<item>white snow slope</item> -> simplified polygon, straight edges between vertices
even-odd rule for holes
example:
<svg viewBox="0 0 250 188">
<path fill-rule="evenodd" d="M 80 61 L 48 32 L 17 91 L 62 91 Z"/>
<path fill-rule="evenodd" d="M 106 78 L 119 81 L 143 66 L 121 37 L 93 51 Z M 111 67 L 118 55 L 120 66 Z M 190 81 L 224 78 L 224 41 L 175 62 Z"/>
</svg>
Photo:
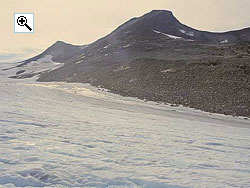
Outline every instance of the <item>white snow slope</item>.
<svg viewBox="0 0 250 188">
<path fill-rule="evenodd" d="M 54 62 L 52 59 L 53 56 L 51 55 L 47 55 L 41 58 L 36 61 L 33 61 L 21 67 L 16 67 L 2 72 L 2 74 L 4 74 L 10 76 L 15 76 L 18 71 L 24 70 L 26 71 L 22 73 L 18 75 L 20 76 L 26 74 L 31 74 L 40 73 L 46 71 L 51 71 L 59 68 L 63 66 L 64 64 L 62 63 Z M 10 68 L 10 66 L 6 67 L 4 68 Z"/>
<path fill-rule="evenodd" d="M 174 39 L 182 39 L 184 38 L 180 37 L 168 34 L 155 30 L 152 31 L 158 34 L 162 34 L 169 37 L 169 38 Z"/>
<path fill-rule="evenodd" d="M 97 90 L 88 85 L 59 83 L 37 83 L 32 79 L 21 80 L 7 79 L 5 74 L 0 74 L 0 187 L 117 187 L 176 188 L 183 187 L 212 188 L 250 187 L 250 125 L 249 120 L 227 116 L 206 113 L 184 108 L 176 108 L 119 96 Z"/>
</svg>

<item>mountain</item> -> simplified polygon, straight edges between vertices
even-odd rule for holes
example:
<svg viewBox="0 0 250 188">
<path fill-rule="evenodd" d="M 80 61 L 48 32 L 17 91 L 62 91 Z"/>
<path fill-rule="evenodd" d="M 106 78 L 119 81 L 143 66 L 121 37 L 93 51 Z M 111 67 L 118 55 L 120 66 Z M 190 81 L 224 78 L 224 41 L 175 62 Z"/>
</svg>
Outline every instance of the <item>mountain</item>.
<svg viewBox="0 0 250 188">
<path fill-rule="evenodd" d="M 41 54 L 33 58 L 26 60 L 25 64 L 38 59 L 47 55 L 53 55 L 53 61 L 65 63 L 80 63 L 81 61 L 94 63 L 97 62 L 108 63 L 129 61 L 141 58 L 172 59 L 175 58 L 180 59 L 179 54 L 173 53 L 172 49 L 168 51 L 166 47 L 176 49 L 177 48 L 185 48 L 190 45 L 195 46 L 203 44 L 219 44 L 223 45 L 228 44 L 237 44 L 250 42 L 250 28 L 240 30 L 221 33 L 216 33 L 204 31 L 200 31 L 192 28 L 181 23 L 176 19 L 171 11 L 163 10 L 154 10 L 138 18 L 133 18 L 119 27 L 114 31 L 105 37 L 89 45 L 83 46 L 76 46 L 59 41 L 54 44 Z M 185 53 L 191 57 L 198 54 L 195 52 Z M 160 53 L 155 53 L 155 51 L 163 51 Z M 142 51 L 146 51 L 148 53 L 142 53 Z"/>
<path fill-rule="evenodd" d="M 65 62 L 70 58 L 81 51 L 83 48 L 84 50 L 84 46 L 77 46 L 66 43 L 61 41 L 58 41 L 55 43 L 47 49 L 42 53 L 34 57 L 21 62 L 20 63 L 18 66 L 19 67 L 25 66 L 33 61 L 36 61 L 46 56 L 51 56 L 53 61 L 58 62 Z"/>
<path fill-rule="evenodd" d="M 41 54 L 34 57 L 21 62 L 17 63 L 18 65 L 14 67 L 7 68 L 2 70 L 5 71 L 5 74 L 11 74 L 10 78 L 28 78 L 39 75 L 43 72 L 47 72 L 47 73 L 61 67 L 70 59 L 78 53 L 79 53 L 86 47 L 84 46 L 77 46 L 69 44 L 66 43 L 61 41 L 57 41 L 56 43 L 51 46 L 42 53 Z"/>
<path fill-rule="evenodd" d="M 170 38 L 175 38 L 175 37 L 179 38 L 205 42 L 223 43 L 250 42 L 249 32 L 250 34 L 250 28 L 245 29 L 241 30 L 221 33 L 217 33 L 202 31 L 197 30 L 182 24 L 176 19 L 171 11 L 161 10 L 155 10 L 139 18 L 134 18 L 129 21 L 120 27 L 112 33 L 109 37 L 113 38 L 112 35 L 121 36 L 125 33 L 130 32 L 134 32 L 142 34 L 141 37 L 142 38 L 145 36 L 147 39 L 147 35 L 153 35 L 152 31 L 156 33 L 162 34 Z"/>
<path fill-rule="evenodd" d="M 141 17 L 132 19 L 122 25 L 105 37 L 89 45 L 82 51 L 74 56 L 71 60 L 72 63 L 80 64 L 82 61 L 86 64 L 90 63 L 87 68 L 91 68 L 96 63 L 99 67 L 100 61 L 102 65 L 109 64 L 130 61 L 140 58 L 172 59 L 192 58 L 198 54 L 193 48 L 201 48 L 198 53 L 207 53 L 203 44 L 215 45 L 236 44 L 250 42 L 250 28 L 241 30 L 222 33 L 215 33 L 197 30 L 182 24 L 175 18 L 172 12 L 164 10 L 154 10 L 147 14 L 146 14 Z M 180 56 L 179 52 L 174 51 L 178 48 L 187 51 Z M 82 66 L 76 65 L 81 69 Z M 190 49 L 187 47 L 191 45 Z"/>
<path fill-rule="evenodd" d="M 37 71 L 35 75 L 40 75 L 39 81 L 50 81 L 83 82 L 90 83 L 95 86 L 106 88 L 113 92 L 126 96 L 137 97 L 141 99 L 161 102 L 192 107 L 206 111 L 241 116 L 250 116 L 250 28 L 240 30 L 221 33 L 216 33 L 196 30 L 179 22 L 174 16 L 172 12 L 164 10 L 155 10 L 140 17 L 132 19 L 122 25 L 108 35 L 91 44 L 83 46 L 75 46 L 61 42 L 57 42 L 40 55 L 25 61 L 18 66 L 26 66 L 35 61 L 40 60 L 38 64 L 42 65 L 41 58 L 50 56 L 54 62 L 59 62 L 65 65 L 53 70 L 49 65 L 46 71 Z M 26 71 L 19 74 L 14 78 L 22 78 L 29 77 L 30 73 Z"/>
</svg>

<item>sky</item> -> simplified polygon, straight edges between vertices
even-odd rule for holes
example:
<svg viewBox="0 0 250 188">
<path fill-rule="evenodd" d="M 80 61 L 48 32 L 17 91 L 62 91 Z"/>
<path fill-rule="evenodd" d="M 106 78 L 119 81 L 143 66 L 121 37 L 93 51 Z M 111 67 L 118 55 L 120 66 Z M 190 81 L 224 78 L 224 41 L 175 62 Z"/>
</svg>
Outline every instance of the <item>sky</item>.
<svg viewBox="0 0 250 188">
<path fill-rule="evenodd" d="M 152 10 L 159 9 L 171 10 L 178 20 L 187 25 L 200 30 L 217 31 L 224 31 L 240 29 L 250 27 L 250 0 L 0 0 L 0 62 L 16 61 L 30 57 L 40 53 L 55 42 L 59 40 L 74 44 L 81 45 L 88 44 L 110 33 L 120 25 L 133 17 L 138 17 Z M 14 13 L 34 13 L 35 31 L 33 34 L 21 33 L 14 33 Z"/>
</svg>

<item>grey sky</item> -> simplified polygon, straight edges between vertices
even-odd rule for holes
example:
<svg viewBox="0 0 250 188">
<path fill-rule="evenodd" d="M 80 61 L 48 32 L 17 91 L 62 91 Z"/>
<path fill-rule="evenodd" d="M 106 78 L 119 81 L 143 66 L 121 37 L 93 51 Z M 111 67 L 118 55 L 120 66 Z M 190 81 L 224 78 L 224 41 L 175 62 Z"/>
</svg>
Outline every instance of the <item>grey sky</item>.
<svg viewBox="0 0 250 188">
<path fill-rule="evenodd" d="M 154 9 L 165 9 L 173 11 L 174 15 L 183 23 L 200 30 L 219 31 L 225 31 L 250 27 L 250 0 L 159 0 L 93 0 L 0 0 L 0 63 L 1 61 L 1 55 L 5 57 L 14 53 L 23 58 L 40 52 L 56 41 L 59 40 L 75 44 L 88 44 L 109 33 L 123 23 L 131 18 L 140 16 Z M 35 13 L 35 34 L 14 34 L 14 13 Z"/>
</svg>

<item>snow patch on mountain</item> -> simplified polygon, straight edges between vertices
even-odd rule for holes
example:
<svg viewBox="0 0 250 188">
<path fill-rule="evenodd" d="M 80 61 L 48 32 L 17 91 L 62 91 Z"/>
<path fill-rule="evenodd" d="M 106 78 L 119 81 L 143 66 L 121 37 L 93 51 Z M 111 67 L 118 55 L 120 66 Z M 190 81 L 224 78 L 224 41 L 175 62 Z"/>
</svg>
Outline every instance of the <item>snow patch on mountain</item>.
<svg viewBox="0 0 250 188">
<path fill-rule="evenodd" d="M 107 45 L 103 48 L 106 49 L 110 46 L 112 45 L 110 44 Z"/>
<path fill-rule="evenodd" d="M 130 44 L 126 45 L 122 47 L 126 48 L 130 47 Z"/>
<path fill-rule="evenodd" d="M 52 60 L 53 56 L 51 55 L 45 55 L 45 56 L 35 61 L 33 61 L 25 65 L 24 67 L 28 67 L 36 65 L 41 63 L 52 62 L 54 62 Z"/>
<path fill-rule="evenodd" d="M 192 32 L 187 32 L 184 30 L 180 30 L 181 33 L 182 31 L 182 33 L 187 35 L 190 36 L 194 36 L 194 33 Z"/>
<path fill-rule="evenodd" d="M 169 38 L 176 39 L 182 39 L 184 38 L 180 37 L 168 34 L 155 30 L 152 31 L 158 34 L 162 34 L 169 37 Z"/>
<path fill-rule="evenodd" d="M 222 44 L 228 43 L 229 42 L 227 38 L 226 40 L 219 42 Z"/>
<path fill-rule="evenodd" d="M 75 64 L 79 64 L 83 62 L 80 60 L 76 62 L 75 63 Z"/>
</svg>

